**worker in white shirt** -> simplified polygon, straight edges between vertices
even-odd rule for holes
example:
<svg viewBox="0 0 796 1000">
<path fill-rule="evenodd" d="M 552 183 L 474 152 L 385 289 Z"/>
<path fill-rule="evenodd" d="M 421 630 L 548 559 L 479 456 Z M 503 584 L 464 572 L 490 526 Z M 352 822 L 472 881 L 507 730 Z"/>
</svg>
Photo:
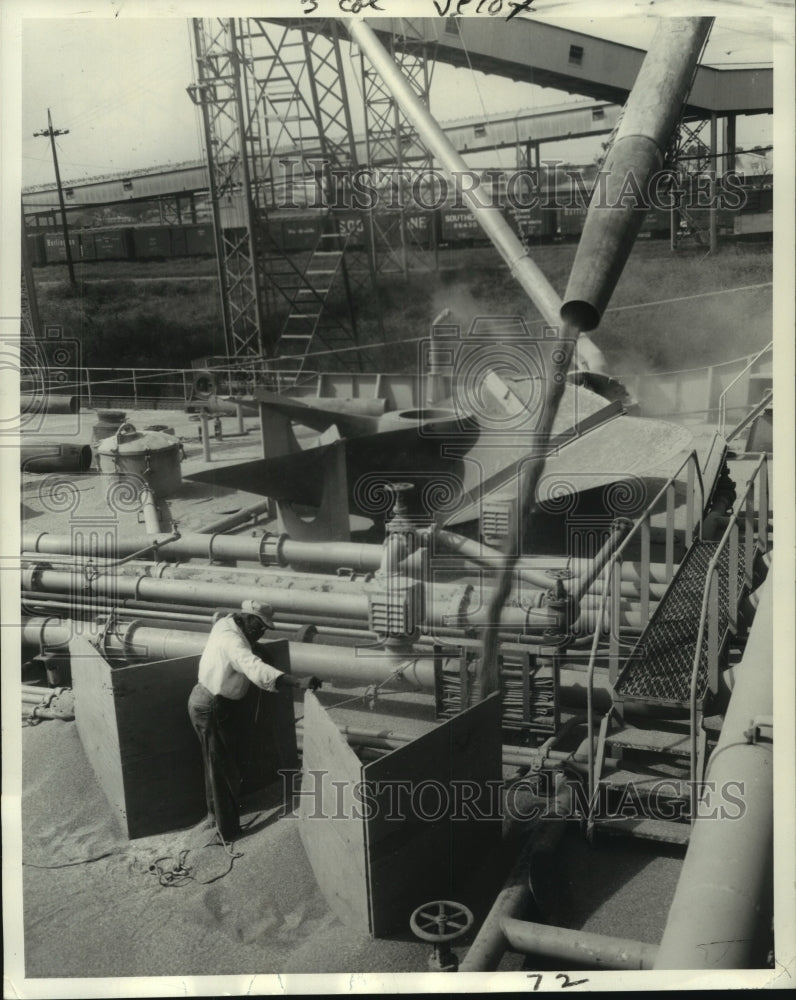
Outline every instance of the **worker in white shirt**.
<svg viewBox="0 0 796 1000">
<path fill-rule="evenodd" d="M 316 677 L 297 679 L 268 664 L 254 652 L 254 646 L 267 629 L 273 629 L 273 612 L 270 606 L 254 601 L 243 601 L 241 613 L 226 614 L 214 624 L 199 663 L 198 682 L 191 693 L 188 704 L 189 717 L 201 743 L 209 824 L 214 824 L 225 843 L 239 836 L 239 800 L 240 772 L 234 749 L 237 720 L 235 706 L 246 695 L 250 682 L 269 693 L 285 686 L 314 690 L 322 685 Z"/>
</svg>

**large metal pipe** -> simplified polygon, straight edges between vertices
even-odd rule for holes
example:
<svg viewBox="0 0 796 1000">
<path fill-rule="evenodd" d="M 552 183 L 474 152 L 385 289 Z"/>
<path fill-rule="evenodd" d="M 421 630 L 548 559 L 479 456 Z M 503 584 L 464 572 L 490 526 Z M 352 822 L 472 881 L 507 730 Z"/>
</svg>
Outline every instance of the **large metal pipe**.
<svg viewBox="0 0 796 1000">
<path fill-rule="evenodd" d="M 54 442 L 23 443 L 20 450 L 20 469 L 24 472 L 44 473 L 49 472 L 68 472 L 85 473 L 91 468 L 92 453 L 90 445 L 71 442 Z"/>
<path fill-rule="evenodd" d="M 367 646 L 333 646 L 329 644 L 290 642 L 291 669 L 298 676 L 317 675 L 321 680 L 342 682 L 351 687 L 383 682 L 403 663 L 410 663 L 405 675 L 413 685 L 427 692 L 434 692 L 434 656 L 421 649 L 418 657 L 387 653 L 374 646 L 372 654 Z M 106 631 L 103 641 L 109 654 L 131 660 L 153 661 L 202 654 L 209 630 L 189 631 L 131 621 L 117 624 Z M 33 649 L 66 650 L 73 634 L 102 634 L 102 628 L 85 622 L 76 622 L 64 617 L 33 617 L 23 620 L 21 643 Z M 584 672 L 577 666 L 561 665 L 559 674 L 562 702 L 578 706 L 585 704 Z M 611 705 L 611 692 L 606 673 L 594 677 L 595 708 L 603 712 Z"/>
<path fill-rule="evenodd" d="M 360 585 L 362 580 L 352 576 L 293 570 L 286 572 L 281 568 L 237 565 L 234 569 L 235 576 L 241 580 L 254 579 L 275 587 L 283 586 L 324 589 L 328 592 L 350 590 L 353 585 Z M 148 574 L 156 577 L 187 580 L 220 577 L 226 582 L 231 571 L 229 566 L 174 562 L 160 562 L 155 565 L 144 560 L 129 560 L 118 566 L 118 572 L 124 575 Z M 540 589 L 544 581 L 546 592 L 554 585 L 555 577 L 545 572 L 530 574 L 519 572 L 519 579 L 524 583 L 536 580 L 531 589 Z M 80 567 L 85 565 L 85 557 L 60 555 L 46 561 L 53 567 Z M 640 586 L 629 579 L 621 582 L 621 596 L 636 602 L 640 601 Z M 457 579 L 463 582 L 478 583 L 482 578 L 482 573 L 473 571 L 457 570 Z M 661 599 L 665 591 L 665 584 L 650 584 L 650 598 L 654 603 Z M 599 578 L 589 587 L 581 601 L 602 593 L 602 582 Z M 22 551 L 20 558 L 23 564 L 41 562 L 40 554 Z M 522 590 L 525 599 L 531 592 L 524 586 Z M 594 607 L 588 601 L 585 606 Z"/>
<path fill-rule="evenodd" d="M 628 970 L 652 969 L 657 952 L 657 946 L 634 940 L 617 938 L 600 934 L 524 921 L 510 916 L 502 916 L 500 923 L 509 948 L 522 954 L 543 956 L 561 961 L 563 967 L 570 968 L 569 963 L 595 969 Z"/>
<path fill-rule="evenodd" d="M 474 175 L 407 81 L 365 20 L 352 18 L 343 21 L 345 28 L 372 65 L 406 116 L 416 129 L 422 142 L 437 159 L 445 172 L 460 186 L 462 197 L 507 264 L 512 274 L 533 301 L 546 323 L 555 328 L 560 327 L 560 298 L 543 273 L 531 258 L 497 207 L 487 203 L 476 186 L 470 191 L 461 181 Z"/>
<path fill-rule="evenodd" d="M 417 736 L 392 731 L 363 729 L 346 725 L 337 727 L 349 744 L 354 746 L 371 747 L 388 751 L 400 748 L 413 741 Z M 520 766 L 549 767 L 560 766 L 563 762 L 573 763 L 573 754 L 564 751 L 546 750 L 536 750 L 508 745 L 502 745 L 502 760 L 504 765 Z M 300 750 L 303 734 L 303 724 L 298 724 L 296 730 Z M 335 707 L 332 702 L 323 706 L 332 713 Z"/>
<path fill-rule="evenodd" d="M 20 394 L 20 412 L 24 414 L 34 412 L 32 413 L 73 414 L 78 413 L 80 409 L 80 396 L 72 396 L 51 394 L 46 396 L 42 395 Z"/>
<path fill-rule="evenodd" d="M 330 618 L 335 617 L 351 620 L 368 621 L 368 599 L 366 594 L 329 594 L 304 590 L 227 584 L 221 590 L 217 584 L 198 581 L 176 581 L 151 578 L 145 575 L 134 577 L 107 574 L 99 576 L 92 582 L 92 593 L 105 600 L 112 601 L 126 598 L 163 603 L 173 601 L 183 604 L 206 606 L 239 606 L 247 599 L 255 598 L 272 605 L 277 613 L 293 613 Z M 41 565 L 22 570 L 23 586 L 25 590 L 34 592 L 38 589 L 58 593 L 72 594 L 85 599 L 84 580 L 80 574 L 68 571 L 52 570 Z"/>
<path fill-rule="evenodd" d="M 565 831 L 565 819 L 571 815 L 573 801 L 568 780 L 561 774 L 557 780 L 553 799 L 546 815 L 539 821 L 516 860 L 508 877 L 479 930 L 477 935 L 460 966 L 460 972 L 492 971 L 497 969 L 507 946 L 503 923 L 508 919 L 516 918 L 525 912 L 532 896 L 531 879 L 531 869 L 535 862 L 541 858 L 550 859 Z"/>
<path fill-rule="evenodd" d="M 94 550 L 83 554 L 113 558 L 121 558 L 134 554 L 157 553 L 158 558 L 201 558 L 211 560 L 256 562 L 268 566 L 310 566 L 335 569 L 346 567 L 361 572 L 375 572 L 381 564 L 383 549 L 382 545 L 341 542 L 307 543 L 293 540 L 284 535 L 265 533 L 255 537 L 193 532 L 183 534 L 172 541 L 170 536 L 161 541 L 145 534 L 126 535 L 122 538 L 114 539 L 110 546 L 104 546 L 98 542 Z M 75 542 L 68 535 L 58 535 L 47 533 L 25 532 L 23 536 L 23 550 L 45 554 L 71 554 Z"/>
<path fill-rule="evenodd" d="M 370 620 L 370 598 L 367 591 L 354 592 L 345 585 L 345 592 L 331 591 L 322 584 L 319 590 L 291 587 L 264 586 L 260 583 L 225 584 L 220 594 L 217 583 L 194 580 L 173 580 L 153 577 L 145 573 L 126 577 L 109 571 L 96 576 L 91 583 L 91 596 L 108 605 L 124 599 L 166 605 L 170 602 L 193 606 L 218 607 L 220 596 L 225 607 L 240 606 L 244 600 L 255 598 L 271 605 L 278 617 L 290 621 L 298 617 L 333 625 L 355 623 L 366 629 Z M 439 584 L 426 588 L 423 623 L 427 630 L 481 628 L 492 625 L 491 613 L 492 593 L 486 588 L 476 588 L 466 584 Z M 73 569 L 53 569 L 46 562 L 22 567 L 22 590 L 33 595 L 38 591 L 73 596 L 82 601 L 86 599 L 86 577 L 78 564 Z M 500 629 L 528 634 L 564 627 L 554 608 L 540 605 L 541 592 L 523 594 L 523 606 L 503 605 L 499 619 Z M 592 606 L 597 599 L 587 594 L 571 627 L 575 636 L 593 633 L 599 618 L 599 610 Z M 639 630 L 643 623 L 634 603 L 623 598 L 619 610 L 619 627 Z M 607 628 L 611 614 L 606 610 L 602 620 Z M 384 587 L 389 590 L 390 581 L 385 578 Z"/>
<path fill-rule="evenodd" d="M 343 568 L 365 573 L 378 571 L 384 557 L 384 547 L 379 544 L 339 542 L 305 542 L 292 540 L 286 535 L 266 532 L 256 536 L 235 536 L 185 532 L 175 539 L 170 535 L 161 540 L 142 533 L 115 538 L 110 545 L 101 544 L 99 535 L 90 550 L 80 551 L 79 555 L 111 559 L 150 554 L 161 560 L 204 559 L 210 561 L 252 562 L 267 567 L 287 567 L 336 571 Z M 532 585 L 548 588 L 555 582 L 548 570 L 570 570 L 576 575 L 580 564 L 564 554 L 520 558 L 516 564 L 523 576 L 527 572 Z M 45 555 L 72 555 L 75 544 L 74 538 L 68 534 L 27 531 L 22 535 L 22 551 Z M 467 549 L 467 554 L 478 551 L 485 566 L 498 569 L 503 555 L 498 550 L 472 542 L 477 549 Z M 622 579 L 638 583 L 641 578 L 640 564 L 628 561 L 622 563 Z M 650 578 L 655 583 L 668 583 L 665 563 L 652 563 L 649 568 Z M 471 541 L 451 532 L 441 532 L 450 552 L 455 552 L 462 541 Z"/>
<path fill-rule="evenodd" d="M 708 969 L 749 968 L 766 957 L 757 953 L 765 943 L 771 917 L 773 844 L 773 739 L 770 727 L 773 709 L 773 612 L 772 575 L 760 587 L 761 598 L 743 656 L 735 672 L 735 682 L 718 743 L 709 760 L 705 780 L 718 790 L 719 800 L 731 811 L 723 819 L 705 805 L 694 822 L 687 852 L 663 935 L 654 969 Z M 735 796 L 728 804 L 726 796 Z"/>
<path fill-rule="evenodd" d="M 200 529 L 200 533 L 207 534 L 223 533 L 243 525 L 251 521 L 256 523 L 257 518 L 262 514 L 270 512 L 274 502 L 269 497 L 257 503 L 211 523 Z"/>
<path fill-rule="evenodd" d="M 499 569 L 503 556 L 501 552 L 476 541 L 443 529 L 437 529 L 434 534 L 434 540 L 441 551 L 456 555 L 474 563 L 484 569 L 495 571 Z M 524 560 L 518 560 L 516 570 L 520 579 L 534 587 L 540 587 L 546 590 L 551 589 L 555 583 L 554 577 L 542 569 L 535 569 L 524 564 Z"/>
<path fill-rule="evenodd" d="M 561 318 L 584 331 L 597 327 L 626 262 L 647 210 L 637 199 L 646 197 L 664 163 L 666 152 L 689 91 L 700 54 L 710 31 L 713 18 L 661 18 L 623 113 L 617 132 L 596 182 L 561 310 Z"/>
</svg>

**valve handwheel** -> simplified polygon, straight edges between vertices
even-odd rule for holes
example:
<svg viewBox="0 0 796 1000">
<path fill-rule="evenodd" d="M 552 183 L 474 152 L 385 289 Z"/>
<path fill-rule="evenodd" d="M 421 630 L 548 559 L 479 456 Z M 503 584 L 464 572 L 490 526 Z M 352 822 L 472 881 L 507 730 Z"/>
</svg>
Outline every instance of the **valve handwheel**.
<svg viewBox="0 0 796 1000">
<path fill-rule="evenodd" d="M 471 928 L 474 919 L 471 911 L 462 904 L 447 900 L 441 900 L 422 905 L 413 912 L 410 918 L 410 927 L 414 934 L 422 940 L 435 944 L 452 941 L 462 936 Z"/>
</svg>

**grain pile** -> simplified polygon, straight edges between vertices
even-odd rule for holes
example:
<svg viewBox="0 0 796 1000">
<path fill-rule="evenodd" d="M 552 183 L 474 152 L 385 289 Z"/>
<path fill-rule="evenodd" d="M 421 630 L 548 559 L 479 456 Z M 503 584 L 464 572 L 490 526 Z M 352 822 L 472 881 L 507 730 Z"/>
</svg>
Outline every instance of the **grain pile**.
<svg viewBox="0 0 796 1000">
<path fill-rule="evenodd" d="M 205 847 L 211 835 L 197 828 L 128 842 L 121 833 L 82 749 L 75 723 L 49 722 L 23 731 L 23 863 L 25 962 L 27 977 L 74 977 L 165 976 L 388 971 L 424 971 L 428 949 L 406 934 L 403 940 L 377 941 L 351 934 L 330 911 L 317 886 L 299 838 L 297 821 L 289 817 L 278 819 L 279 806 L 273 793 L 249 802 L 242 822 L 249 827 L 233 848 L 240 856 L 232 861 L 221 846 Z M 164 870 L 176 864 L 182 850 L 193 879 L 165 888 L 148 867 L 159 859 Z"/>
</svg>

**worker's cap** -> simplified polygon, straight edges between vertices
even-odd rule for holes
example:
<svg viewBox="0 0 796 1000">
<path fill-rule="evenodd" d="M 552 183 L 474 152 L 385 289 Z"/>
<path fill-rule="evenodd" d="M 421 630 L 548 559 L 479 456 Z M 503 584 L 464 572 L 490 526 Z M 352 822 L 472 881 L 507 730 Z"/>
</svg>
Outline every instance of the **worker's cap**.
<svg viewBox="0 0 796 1000">
<path fill-rule="evenodd" d="M 270 605 L 255 600 L 247 599 L 242 602 L 241 606 L 242 610 L 245 614 L 255 616 L 263 623 L 266 628 L 274 629 L 273 614 L 273 610 Z"/>
</svg>

